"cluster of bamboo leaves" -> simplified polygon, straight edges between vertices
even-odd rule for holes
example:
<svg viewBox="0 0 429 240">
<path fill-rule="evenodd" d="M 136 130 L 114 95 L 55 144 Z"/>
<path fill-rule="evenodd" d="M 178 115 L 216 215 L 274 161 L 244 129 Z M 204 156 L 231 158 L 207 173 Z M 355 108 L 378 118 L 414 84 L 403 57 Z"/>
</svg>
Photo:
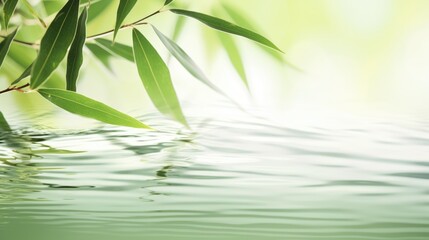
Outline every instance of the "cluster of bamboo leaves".
<svg viewBox="0 0 429 240">
<path fill-rule="evenodd" d="M 87 23 L 92 20 L 87 11 L 97 11 L 101 12 L 112 2 L 107 0 L 68 0 L 55 15 L 54 19 L 48 24 L 40 17 L 34 7 L 26 0 L 20 0 L 27 11 L 17 11 L 18 0 L 0 0 L 2 5 L 1 23 L 2 31 L 7 33 L 0 45 L 0 68 L 8 53 L 12 44 L 21 44 L 37 48 L 38 52 L 34 60 L 27 66 L 20 76 L 11 83 L 10 89 L 21 89 L 28 86 L 32 92 L 36 92 L 57 106 L 69 112 L 110 124 L 139 128 L 150 128 L 149 126 L 130 116 L 114 109 L 104 104 L 77 93 L 77 84 L 84 57 L 83 49 L 87 48 L 105 64 L 108 64 L 103 56 L 116 56 L 121 57 L 135 64 L 139 75 L 147 93 L 155 107 L 163 114 L 175 120 L 188 127 L 186 119 L 183 113 L 172 82 L 169 68 L 151 43 L 136 27 L 142 25 L 151 27 L 166 48 L 190 74 L 215 91 L 226 96 L 218 87 L 211 82 L 197 65 L 189 56 L 175 41 L 178 32 L 183 27 L 184 17 L 192 18 L 216 30 L 250 39 L 276 52 L 270 51 L 275 57 L 281 50 L 268 39 L 252 31 L 225 20 L 201 13 L 182 9 L 165 9 L 174 0 L 166 0 L 160 10 L 134 23 L 124 24 L 126 17 L 133 9 L 138 0 L 120 0 L 117 9 L 116 22 L 112 32 L 114 37 L 104 38 L 105 33 L 99 35 L 87 36 Z M 15 14 L 31 14 L 46 30 L 38 45 L 21 39 L 16 39 L 20 26 L 9 26 L 10 19 Z M 154 26 L 142 21 L 167 10 L 179 16 L 174 35 L 171 39 L 165 35 Z M 220 38 L 230 57 L 233 61 L 234 66 L 247 86 L 247 82 L 243 65 L 234 41 L 229 35 L 223 34 Z M 66 76 L 66 89 L 48 87 L 46 83 L 54 75 L 56 70 L 66 58 L 67 63 Z M 116 43 L 115 39 L 119 31 L 126 27 L 134 27 L 132 31 L 132 46 Z M 230 7 L 224 7 L 225 11 L 230 15 L 234 22 L 248 24 L 247 20 Z"/>
</svg>

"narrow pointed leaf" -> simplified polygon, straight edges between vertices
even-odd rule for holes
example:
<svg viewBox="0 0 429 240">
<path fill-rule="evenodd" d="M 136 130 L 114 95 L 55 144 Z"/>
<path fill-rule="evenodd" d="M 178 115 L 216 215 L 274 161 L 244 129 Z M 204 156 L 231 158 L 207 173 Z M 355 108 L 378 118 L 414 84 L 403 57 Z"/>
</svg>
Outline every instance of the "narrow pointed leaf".
<svg viewBox="0 0 429 240">
<path fill-rule="evenodd" d="M 114 43 L 112 41 L 105 39 L 99 38 L 101 39 L 96 39 L 95 42 L 101 47 L 107 51 L 111 52 L 114 55 L 120 56 L 120 57 L 124 58 L 129 61 L 134 62 L 133 50 L 132 47 L 123 44 L 117 43 L 112 44 Z"/>
<path fill-rule="evenodd" d="M 231 17 L 234 22 L 242 26 L 252 30 L 256 30 L 259 29 L 255 27 L 253 23 L 250 19 L 246 17 L 234 8 L 227 4 L 222 4 L 223 8 L 227 14 Z M 269 48 L 262 47 L 260 48 L 272 57 L 280 62 L 285 62 L 285 60 L 282 54 Z"/>
<path fill-rule="evenodd" d="M 39 89 L 38 92 L 45 98 L 54 104 L 63 109 L 67 111 L 81 116 L 91 118 L 103 122 L 114 125 L 116 125 L 137 128 L 151 128 L 134 118 L 116 110 L 102 103 L 77 93 L 70 91 L 59 89 L 44 89 Z"/>
<path fill-rule="evenodd" d="M 231 17 L 234 22 L 242 26 L 252 30 L 257 30 L 260 28 L 257 28 L 254 24 L 252 20 L 242 14 L 238 10 L 227 4 L 223 3 L 222 5 L 226 13 Z M 297 71 L 302 72 L 303 70 L 293 64 L 285 59 L 283 54 L 271 48 L 262 47 L 262 46 L 258 44 L 256 45 L 261 47 L 259 48 L 276 60 L 281 63 L 283 63 L 287 65 L 291 68 Z"/>
<path fill-rule="evenodd" d="M 182 15 L 177 15 L 176 21 L 174 27 L 173 26 L 173 31 L 171 36 L 171 40 L 176 41 L 179 39 L 180 35 L 182 32 L 184 28 L 186 23 L 187 17 L 186 17 Z M 176 7 L 178 6 L 177 2 L 174 2 L 172 5 Z M 181 6 L 181 8 L 186 8 L 187 4 L 186 6 Z"/>
<path fill-rule="evenodd" d="M 119 56 L 124 58 L 134 63 L 133 49 L 129 46 L 118 43 L 112 46 L 112 41 L 104 39 L 96 39 L 94 43 L 86 43 L 86 47 L 91 51 L 94 57 L 110 71 L 113 70 L 110 63 L 110 59 L 114 58 L 115 56 Z"/>
<path fill-rule="evenodd" d="M 100 0 L 102 1 L 94 2 L 92 0 L 90 6 L 89 4 L 88 17 L 88 23 L 92 22 L 95 19 L 105 12 L 104 10 L 108 8 L 113 1 L 112 1 Z"/>
<path fill-rule="evenodd" d="M 11 85 L 15 85 L 17 84 L 27 77 L 30 76 L 32 67 L 32 63 L 30 66 L 26 68 L 22 74 L 15 80 L 11 83 Z"/>
<path fill-rule="evenodd" d="M 114 32 L 113 41 L 115 40 L 117 33 L 122 24 L 126 17 L 132 9 L 136 3 L 138 1 L 136 0 L 120 0 L 119 6 L 117 12 L 116 22 Z"/>
<path fill-rule="evenodd" d="M 133 28 L 133 44 L 134 56 L 139 75 L 148 94 L 154 104 L 160 112 L 172 118 L 186 126 L 188 125 L 184 116 L 173 85 L 171 79 L 170 73 L 168 68 L 156 50 L 144 36 L 137 30 Z"/>
<path fill-rule="evenodd" d="M 3 15 L 4 26 L 7 30 L 9 22 L 9 21 L 14 12 L 15 11 L 18 0 L 6 0 L 3 7 L 3 11 L 4 17 Z"/>
<path fill-rule="evenodd" d="M 9 52 L 8 57 L 10 60 L 19 66 L 22 71 L 20 76 L 14 81 L 12 85 L 15 85 L 31 75 L 32 64 L 34 64 L 34 59 L 36 58 L 36 54 L 30 54 L 28 48 L 20 45 L 14 44 Z M 48 79 L 44 85 L 45 87 L 52 88 L 65 88 L 65 75 L 61 72 L 65 72 L 65 68 L 60 65 L 59 70 L 54 72 Z M 16 73 L 12 76 L 16 77 Z"/>
<path fill-rule="evenodd" d="M 56 13 L 62 7 L 64 3 L 61 1 L 42 1 L 43 5 L 43 8 L 45 16 L 51 16 L 51 15 Z"/>
<path fill-rule="evenodd" d="M 25 69 L 27 67 L 32 63 L 37 56 L 37 54 L 36 50 L 27 47 L 20 44 L 16 44 L 12 43 L 10 47 L 10 49 L 8 53 L 8 59 L 11 59 L 20 64 L 18 65 Z"/>
<path fill-rule="evenodd" d="M 223 49 L 218 39 L 217 35 L 217 31 L 211 31 L 213 30 L 205 27 L 206 26 L 201 26 L 201 34 L 202 40 L 204 43 L 203 45 L 205 53 L 205 57 L 209 64 L 214 64 L 218 51 Z"/>
<path fill-rule="evenodd" d="M 170 3 L 174 1 L 172 0 L 166 0 L 164 4 L 164 6 L 166 6 L 170 4 Z"/>
<path fill-rule="evenodd" d="M 45 149 L 32 149 L 31 152 L 33 154 L 39 155 L 40 154 L 68 154 L 66 155 L 71 154 L 83 153 L 86 151 L 73 151 L 64 149 L 60 149 L 54 148 L 48 146 L 44 146 L 49 148 Z"/>
<path fill-rule="evenodd" d="M 69 0 L 65 6 L 60 10 L 46 32 L 41 41 L 40 50 L 39 54 L 33 65 L 30 82 L 30 86 L 32 89 L 36 89 L 46 82 L 48 78 L 64 58 L 70 45 L 74 38 L 77 26 L 79 5 L 79 1 Z"/>
<path fill-rule="evenodd" d="M 87 43 L 85 44 L 92 54 L 104 67 L 110 71 L 111 71 L 110 58 L 112 58 L 114 56 L 111 52 L 107 51 L 98 44 L 94 43 Z"/>
<path fill-rule="evenodd" d="M 82 12 L 80 16 L 78 21 L 78 25 L 75 37 L 71 46 L 68 54 L 67 65 L 66 79 L 67 85 L 67 90 L 76 91 L 76 85 L 78 78 L 80 69 L 82 65 L 83 61 L 83 48 L 86 38 L 86 30 L 87 12 L 87 8 L 85 7 Z"/>
<path fill-rule="evenodd" d="M 171 39 L 174 41 L 176 41 L 179 37 L 184 27 L 186 22 L 186 18 L 182 16 L 178 16 Z"/>
<path fill-rule="evenodd" d="M 220 89 L 212 83 L 211 83 L 203 72 L 182 48 L 166 36 L 153 26 L 153 28 L 160 39 L 161 41 L 169 51 L 182 65 L 189 73 L 213 90 L 223 95 L 224 95 Z"/>
<path fill-rule="evenodd" d="M 182 65 L 189 73 L 201 82 L 210 88 L 214 91 L 228 99 L 238 107 L 241 109 L 243 108 L 237 103 L 229 96 L 225 93 L 219 88 L 210 81 L 203 72 L 184 50 L 172 40 L 170 39 L 153 26 L 152 26 L 160 39 L 169 51 Z"/>
<path fill-rule="evenodd" d="M 11 130 L 11 129 L 7 121 L 1 111 L 0 112 L 0 130 L 3 131 L 10 132 Z"/>
<path fill-rule="evenodd" d="M 186 18 L 184 16 L 179 15 L 177 18 L 172 35 L 171 40 L 175 42 L 176 41 L 177 41 L 184 27 L 186 22 Z M 166 62 L 169 63 L 171 59 L 171 54 L 169 54 L 167 59 Z"/>
<path fill-rule="evenodd" d="M 250 39 L 268 47 L 272 48 L 278 51 L 282 52 L 276 45 L 266 38 L 254 32 L 231 23 L 221 19 L 204 14 L 196 12 L 179 9 L 173 9 L 169 11 L 171 11 L 174 13 L 187 16 L 196 19 L 210 27 L 222 31 L 237 35 Z"/>
<path fill-rule="evenodd" d="M 246 17 L 241 13 L 233 7 L 228 4 L 224 3 L 222 3 L 223 10 L 228 14 L 235 23 L 241 26 L 249 29 L 253 31 L 256 31 L 257 29 L 254 25 L 251 20 Z"/>
<path fill-rule="evenodd" d="M 107 2 L 109 1 L 101 0 L 80 0 L 80 7 L 87 7 L 87 6 L 95 4 L 103 1 Z"/>
<path fill-rule="evenodd" d="M 44 21 L 33 7 L 27 0 L 21 0 L 21 1 L 27 8 L 34 17 L 38 19 L 42 26 L 45 28 L 47 27 L 46 23 Z M 79 2 L 78 0 L 77 2 Z"/>
<path fill-rule="evenodd" d="M 231 38 L 231 36 L 220 33 L 218 33 L 220 41 L 225 49 L 230 60 L 235 69 L 246 86 L 248 89 L 248 82 L 246 73 L 244 65 L 237 45 L 233 38 Z"/>
<path fill-rule="evenodd" d="M 0 68 L 5 58 L 9 51 L 11 43 L 13 42 L 13 40 L 15 37 L 18 30 L 17 28 L 16 30 L 7 36 L 6 37 L 0 44 Z"/>
</svg>

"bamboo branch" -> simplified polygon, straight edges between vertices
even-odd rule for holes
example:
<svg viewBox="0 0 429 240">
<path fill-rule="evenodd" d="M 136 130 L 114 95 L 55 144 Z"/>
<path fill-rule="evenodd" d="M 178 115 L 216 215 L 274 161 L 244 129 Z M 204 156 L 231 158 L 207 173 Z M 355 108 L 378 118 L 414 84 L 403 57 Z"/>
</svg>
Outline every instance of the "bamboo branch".
<svg viewBox="0 0 429 240">
<path fill-rule="evenodd" d="M 28 83 L 19 87 L 15 86 L 11 87 L 9 87 L 1 91 L 0 90 L 0 94 L 6 93 L 12 91 L 18 91 L 22 92 L 22 89 L 27 87 L 31 84 Z"/>
<path fill-rule="evenodd" d="M 136 21 L 131 23 L 122 25 L 120 28 L 121 29 L 132 27 L 136 25 L 139 25 L 148 24 L 143 22 L 145 20 L 162 12 L 164 11 L 159 10 L 155 12 Z M 114 29 L 112 29 L 101 33 L 95 34 L 87 37 L 87 39 L 94 39 L 110 34 L 114 32 Z"/>
<path fill-rule="evenodd" d="M 136 21 L 131 23 L 122 25 L 119 29 L 123 29 L 135 26 L 136 25 L 143 25 L 148 23 L 142 21 L 144 21 L 145 20 L 162 12 L 164 12 L 161 10 L 159 10 L 155 12 Z M 99 38 L 110 34 L 114 32 L 114 29 L 112 29 L 101 33 L 95 34 L 87 37 L 87 40 Z M 13 41 L 15 42 L 23 45 L 32 47 L 37 49 L 40 45 L 39 43 L 35 43 L 14 39 Z M 8 36 L 0 35 L 1 38 L 5 38 Z"/>
</svg>

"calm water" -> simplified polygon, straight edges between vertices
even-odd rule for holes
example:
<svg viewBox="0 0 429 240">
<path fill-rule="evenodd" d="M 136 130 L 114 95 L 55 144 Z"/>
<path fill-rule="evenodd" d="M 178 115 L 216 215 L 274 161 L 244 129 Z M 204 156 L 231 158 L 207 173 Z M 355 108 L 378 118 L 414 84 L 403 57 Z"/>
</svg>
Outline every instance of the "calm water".
<svg viewBox="0 0 429 240">
<path fill-rule="evenodd" d="M 395 123 L 380 120 L 358 121 L 345 127 L 323 127 L 323 124 L 304 127 L 280 127 L 267 121 L 245 117 L 228 117 L 224 119 L 190 118 L 195 133 L 187 131 L 178 132 L 176 127 L 170 127 L 149 115 L 142 118 L 159 125 L 161 132 L 151 132 L 106 126 L 83 131 L 53 130 L 42 126 L 30 128 L 30 124 L 19 124 L 13 132 L 0 134 L 0 240 L 43 239 L 302 239 L 308 240 L 342 239 L 429 239 L 429 122 L 414 121 Z"/>
</svg>

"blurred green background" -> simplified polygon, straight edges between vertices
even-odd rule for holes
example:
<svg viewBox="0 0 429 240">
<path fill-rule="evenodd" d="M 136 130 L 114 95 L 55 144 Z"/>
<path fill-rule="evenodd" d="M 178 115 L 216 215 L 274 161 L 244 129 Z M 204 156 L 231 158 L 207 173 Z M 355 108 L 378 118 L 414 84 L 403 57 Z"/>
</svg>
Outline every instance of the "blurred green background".
<svg viewBox="0 0 429 240">
<path fill-rule="evenodd" d="M 296 70 L 273 59 L 252 42 L 238 37 L 235 38 L 242 56 L 250 88 L 249 94 L 231 64 L 214 31 L 191 19 L 187 20 L 183 31 L 177 41 L 206 72 L 210 79 L 241 104 L 257 110 L 281 123 L 286 120 L 291 122 L 314 121 L 341 114 L 369 114 L 398 115 L 417 117 L 427 117 L 429 113 L 427 90 L 429 86 L 427 67 L 429 60 L 429 1 L 423 0 L 305 0 L 268 0 L 228 1 L 210 0 L 206 1 L 176 0 L 178 6 L 230 19 L 222 10 L 222 2 L 239 9 L 249 20 L 249 26 L 269 38 L 285 52 L 284 58 L 302 71 Z M 79 91 L 124 111 L 141 113 L 153 111 L 133 65 L 119 59 L 112 59 L 110 71 L 93 58 L 89 56 L 85 61 L 79 84 Z M 169 63 L 179 97 L 184 104 L 186 116 L 192 114 L 186 107 L 200 107 L 223 100 L 189 76 L 173 58 Z M 14 93 L 0 96 L 1 107 L 6 115 L 16 113 L 17 106 L 26 111 L 35 111 L 39 108 L 52 108 L 49 104 L 35 94 L 21 94 Z M 90 24 L 89 35 L 113 28 L 117 1 L 113 1 L 109 9 Z M 149 20 L 167 35 L 173 35 L 177 15 L 167 12 Z M 164 2 L 160 0 L 141 1 L 126 21 L 130 22 L 156 10 Z M 22 69 L 14 64 L 7 64 L 1 69 L 0 85 L 3 89 Z M 143 31 L 167 60 L 168 54 L 148 26 L 140 26 Z M 22 30 L 20 37 L 41 37 L 40 29 Z M 130 44 L 131 30 L 126 29 L 119 34 L 118 41 Z M 24 48 L 22 57 L 29 53 Z M 56 72 L 64 75 L 64 69 Z M 60 7 L 62 1 L 56 1 Z"/>
</svg>

